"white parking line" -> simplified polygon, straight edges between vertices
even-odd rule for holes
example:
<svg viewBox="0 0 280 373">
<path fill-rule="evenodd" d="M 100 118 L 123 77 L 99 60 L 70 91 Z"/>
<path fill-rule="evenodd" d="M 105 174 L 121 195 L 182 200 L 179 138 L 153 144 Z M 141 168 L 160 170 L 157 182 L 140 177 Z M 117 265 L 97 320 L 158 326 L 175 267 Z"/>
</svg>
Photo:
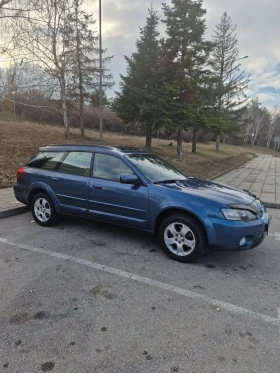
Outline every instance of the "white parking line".
<svg viewBox="0 0 280 373">
<path fill-rule="evenodd" d="M 89 261 L 87 260 L 39 248 L 29 246 L 29 245 L 11 242 L 6 239 L 0 237 L 0 242 L 1 242 L 7 245 L 37 253 L 46 255 L 60 259 L 79 264 L 101 271 L 120 276 L 120 277 L 132 280 L 175 293 L 185 297 L 199 300 L 203 302 L 236 314 L 249 317 L 255 319 L 280 327 L 280 319 L 266 315 L 241 307 L 204 295 L 184 289 L 171 285 L 151 279 L 147 278 L 128 272 Z"/>
</svg>

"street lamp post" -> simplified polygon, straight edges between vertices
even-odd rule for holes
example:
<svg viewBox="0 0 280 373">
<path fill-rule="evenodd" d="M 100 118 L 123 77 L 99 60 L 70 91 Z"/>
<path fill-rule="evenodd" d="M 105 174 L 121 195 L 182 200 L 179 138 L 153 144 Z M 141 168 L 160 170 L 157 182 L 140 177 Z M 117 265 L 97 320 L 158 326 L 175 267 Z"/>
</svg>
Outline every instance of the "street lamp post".
<svg viewBox="0 0 280 373">
<path fill-rule="evenodd" d="M 99 0 L 99 63 L 100 75 L 99 98 L 100 104 L 99 102 L 100 108 L 100 143 L 102 146 L 103 142 L 103 98 L 102 79 L 102 31 L 102 0 Z"/>
<path fill-rule="evenodd" d="M 251 147 L 253 147 L 254 143 L 254 138 L 255 134 L 253 132 L 251 140 Z"/>
</svg>

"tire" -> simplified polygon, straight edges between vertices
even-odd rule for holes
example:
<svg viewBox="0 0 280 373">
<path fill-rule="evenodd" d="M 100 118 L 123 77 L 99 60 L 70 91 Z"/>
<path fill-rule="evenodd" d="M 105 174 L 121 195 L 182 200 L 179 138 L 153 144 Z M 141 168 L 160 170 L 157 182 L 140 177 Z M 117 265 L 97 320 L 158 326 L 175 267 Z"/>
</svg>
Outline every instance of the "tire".
<svg viewBox="0 0 280 373">
<path fill-rule="evenodd" d="M 158 235 L 158 240 L 162 249 L 167 256 L 176 261 L 186 263 L 192 262 L 198 259 L 207 249 L 207 239 L 205 231 L 200 222 L 192 216 L 185 214 L 172 214 L 163 220 L 159 226 Z"/>
<path fill-rule="evenodd" d="M 55 207 L 50 197 L 45 193 L 42 192 L 37 194 L 33 197 L 31 204 L 31 209 L 34 220 L 41 226 L 45 227 L 49 227 L 55 224 L 57 219 L 57 214 L 55 210 Z"/>
</svg>

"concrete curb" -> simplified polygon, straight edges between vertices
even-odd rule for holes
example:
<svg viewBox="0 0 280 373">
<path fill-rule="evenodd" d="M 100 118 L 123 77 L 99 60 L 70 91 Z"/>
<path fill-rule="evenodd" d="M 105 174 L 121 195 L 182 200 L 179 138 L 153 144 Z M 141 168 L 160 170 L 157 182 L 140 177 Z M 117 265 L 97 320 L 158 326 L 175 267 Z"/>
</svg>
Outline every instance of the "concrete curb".
<svg viewBox="0 0 280 373">
<path fill-rule="evenodd" d="M 268 202 L 262 201 L 264 204 L 266 208 L 280 209 L 280 204 L 278 203 Z"/>
<path fill-rule="evenodd" d="M 1 219 L 18 215 L 22 214 L 29 211 L 30 210 L 29 207 L 25 206 L 20 206 L 22 207 L 17 207 L 9 209 L 2 211 L 0 211 L 0 219 Z"/>
</svg>

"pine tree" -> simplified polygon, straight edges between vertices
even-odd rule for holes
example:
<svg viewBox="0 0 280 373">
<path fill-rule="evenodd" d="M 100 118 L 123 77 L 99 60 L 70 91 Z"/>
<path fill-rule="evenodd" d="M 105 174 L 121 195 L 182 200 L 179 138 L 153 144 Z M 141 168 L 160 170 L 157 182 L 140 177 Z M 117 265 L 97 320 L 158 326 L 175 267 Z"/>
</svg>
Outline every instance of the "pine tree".
<svg viewBox="0 0 280 373">
<path fill-rule="evenodd" d="M 99 107 L 100 105 L 100 93 L 99 89 L 96 89 L 92 94 L 91 92 L 90 99 L 90 105 L 93 107 Z M 102 100 L 103 106 L 108 106 L 110 105 L 110 101 L 107 96 L 105 90 L 103 90 L 102 93 Z"/>
<path fill-rule="evenodd" d="M 84 109 L 86 100 L 90 101 L 92 94 L 98 89 L 100 72 L 99 63 L 99 58 L 98 35 L 93 30 L 96 22 L 93 18 L 93 15 L 86 12 L 83 8 L 84 0 L 73 0 L 69 17 L 69 39 L 72 59 L 71 76 L 71 85 L 70 89 L 71 93 L 71 97 L 78 100 L 81 135 L 84 136 Z M 106 50 L 103 50 L 103 66 L 102 70 L 103 78 L 103 89 L 109 88 L 114 84 L 112 81 L 112 76 L 106 68 L 107 64 L 111 61 L 112 57 L 105 57 Z"/>
<path fill-rule="evenodd" d="M 170 107 L 171 113 L 176 105 L 178 113 L 174 116 L 170 116 L 170 123 L 173 128 L 177 130 L 177 156 L 181 160 L 182 154 L 183 130 L 191 127 L 196 123 L 202 122 L 201 109 L 202 101 L 201 88 L 204 86 L 207 79 L 208 72 L 206 68 L 206 64 L 211 47 L 210 43 L 205 41 L 204 36 L 206 28 L 204 18 L 206 11 L 202 6 L 202 0 L 172 0 L 171 6 L 163 4 L 163 8 L 165 19 L 167 37 L 164 42 L 165 62 L 167 65 L 166 71 L 165 86 L 170 93 L 168 101 L 173 108 Z M 168 114 L 168 107 L 166 111 Z"/>
<path fill-rule="evenodd" d="M 222 16 L 220 22 L 216 26 L 213 32 L 212 39 L 214 47 L 210 63 L 218 82 L 217 87 L 217 121 L 218 125 L 216 133 L 217 134 L 216 149 L 219 150 L 220 140 L 221 134 L 227 132 L 227 126 L 233 127 L 233 122 L 235 122 L 237 131 L 239 130 L 238 125 L 238 119 L 243 112 L 247 105 L 248 99 L 244 93 L 245 88 L 247 88 L 250 79 L 244 77 L 244 71 L 240 71 L 240 63 L 236 65 L 236 62 L 240 60 L 239 58 L 238 39 L 236 31 L 237 30 L 237 26 L 233 24 L 230 16 L 225 12 Z"/>
<path fill-rule="evenodd" d="M 146 25 L 140 29 L 140 37 L 136 44 L 136 52 L 130 57 L 125 57 L 127 64 L 127 76 L 121 76 L 121 92 L 116 94 L 116 98 L 113 104 L 113 108 L 120 118 L 129 123 L 134 122 L 138 122 L 143 125 L 146 130 L 146 147 L 150 149 L 152 141 L 152 131 L 157 125 L 158 121 L 157 112 L 155 109 L 157 102 L 160 85 L 160 81 L 158 72 L 159 52 L 159 33 L 157 29 L 159 21 L 156 11 L 150 7 Z"/>
</svg>

